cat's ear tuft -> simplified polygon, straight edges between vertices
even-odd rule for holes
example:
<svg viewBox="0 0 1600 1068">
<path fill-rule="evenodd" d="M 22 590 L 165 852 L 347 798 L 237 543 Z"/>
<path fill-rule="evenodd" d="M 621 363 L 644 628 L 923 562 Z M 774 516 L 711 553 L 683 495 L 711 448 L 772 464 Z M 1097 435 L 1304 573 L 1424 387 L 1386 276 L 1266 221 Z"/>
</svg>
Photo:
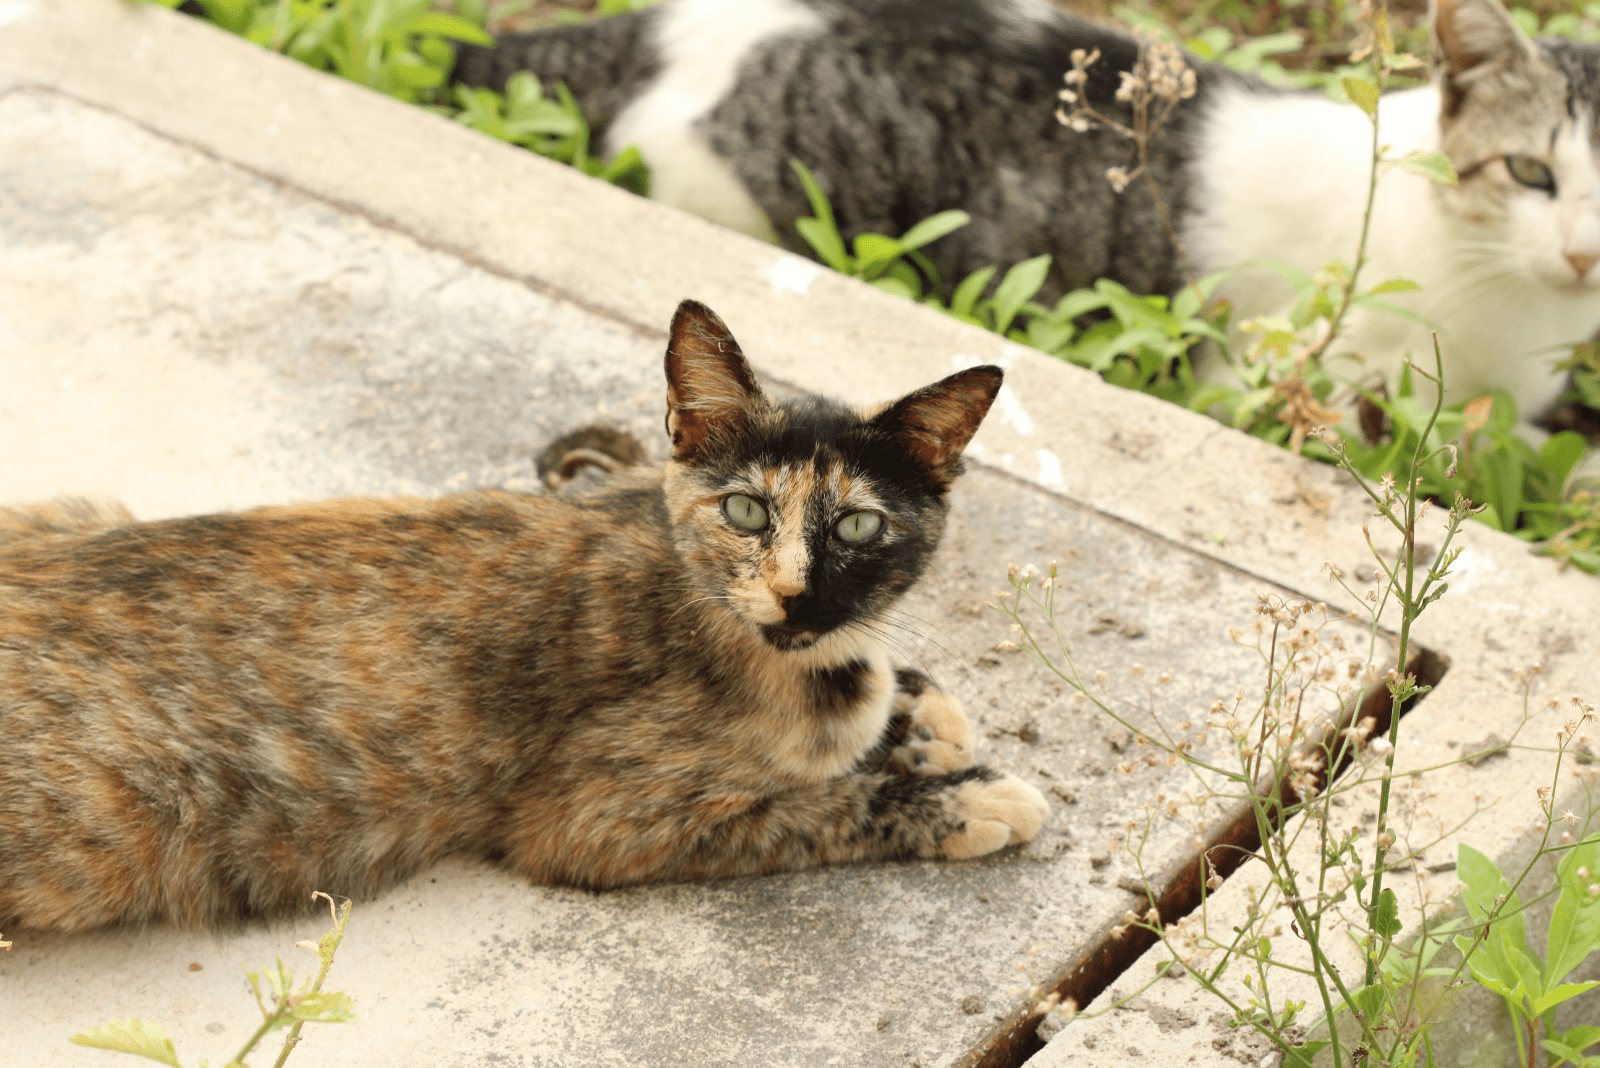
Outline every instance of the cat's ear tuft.
<svg viewBox="0 0 1600 1068">
<path fill-rule="evenodd" d="M 736 341 L 718 316 L 703 304 L 685 299 L 678 307 L 671 325 L 665 365 L 668 384 L 666 426 L 674 460 L 689 460 L 708 443 L 739 432 L 747 423 L 752 413 L 768 403 Z"/>
<path fill-rule="evenodd" d="M 896 437 L 939 485 L 947 488 L 962 471 L 961 454 L 977 430 L 1002 387 L 1003 372 L 998 366 L 986 365 L 965 370 L 911 393 L 890 405 L 871 420 L 873 426 Z"/>
<path fill-rule="evenodd" d="M 1497 0 L 1432 0 L 1430 10 L 1435 68 L 1441 81 L 1444 117 L 1449 118 L 1458 110 L 1463 99 L 1477 83 L 1514 70 L 1526 64 L 1539 62 L 1537 49 Z"/>
</svg>

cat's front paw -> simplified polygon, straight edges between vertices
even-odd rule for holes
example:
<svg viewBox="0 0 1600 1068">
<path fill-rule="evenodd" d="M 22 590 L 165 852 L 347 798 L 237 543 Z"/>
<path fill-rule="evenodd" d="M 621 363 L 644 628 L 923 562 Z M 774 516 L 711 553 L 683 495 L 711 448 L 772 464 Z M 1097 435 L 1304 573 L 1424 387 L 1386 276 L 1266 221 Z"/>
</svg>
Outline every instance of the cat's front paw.
<svg viewBox="0 0 1600 1068">
<path fill-rule="evenodd" d="M 955 804 L 965 823 L 960 829 L 945 837 L 939 844 L 940 854 L 948 859 L 963 859 L 985 855 L 1005 847 L 1029 841 L 1036 835 L 1049 813 L 1049 804 L 1039 790 L 1015 776 L 1007 774 L 993 779 L 976 779 L 963 784 L 956 789 Z"/>
<path fill-rule="evenodd" d="M 904 774 L 931 775 L 948 773 L 968 766 L 973 762 L 975 743 L 971 726 L 960 705 L 954 698 L 930 683 L 923 677 L 924 686 L 914 693 L 902 688 L 895 698 L 894 713 L 910 717 L 904 740 L 890 752 L 888 762 L 891 769 Z"/>
</svg>

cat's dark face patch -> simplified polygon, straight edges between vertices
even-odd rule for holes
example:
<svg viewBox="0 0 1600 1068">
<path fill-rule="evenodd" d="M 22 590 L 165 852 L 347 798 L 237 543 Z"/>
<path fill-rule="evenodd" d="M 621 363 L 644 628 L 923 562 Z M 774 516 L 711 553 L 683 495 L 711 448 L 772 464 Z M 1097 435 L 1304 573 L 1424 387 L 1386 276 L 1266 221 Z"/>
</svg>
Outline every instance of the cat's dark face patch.
<svg viewBox="0 0 1600 1068">
<path fill-rule="evenodd" d="M 943 489 L 897 439 L 854 412 L 829 402 L 813 400 L 764 412 L 750 421 L 735 449 L 701 463 L 676 465 L 677 497 L 687 508 L 674 508 L 680 545 L 709 586 L 702 595 L 720 599 L 731 615 L 757 630 L 768 645 L 781 650 L 803 649 L 849 623 L 871 625 L 922 573 L 943 529 L 945 506 Z"/>
</svg>

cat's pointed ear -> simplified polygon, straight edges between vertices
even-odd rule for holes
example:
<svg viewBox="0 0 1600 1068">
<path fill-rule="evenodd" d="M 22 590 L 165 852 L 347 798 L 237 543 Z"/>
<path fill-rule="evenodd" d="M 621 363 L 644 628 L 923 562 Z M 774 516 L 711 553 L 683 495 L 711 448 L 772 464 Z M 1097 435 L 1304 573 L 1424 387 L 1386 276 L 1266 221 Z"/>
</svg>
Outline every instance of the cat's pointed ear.
<svg viewBox="0 0 1600 1068">
<path fill-rule="evenodd" d="M 1475 84 L 1539 60 L 1537 49 L 1497 0 L 1431 0 L 1430 11 L 1435 65 L 1443 93 L 1443 116 L 1448 119 L 1458 110 L 1463 99 Z"/>
<path fill-rule="evenodd" d="M 974 435 L 997 395 L 1002 384 L 1003 372 L 999 367 L 986 365 L 967 369 L 916 391 L 891 404 L 872 419 L 873 426 L 898 438 L 916 460 L 924 466 L 939 485 L 947 488 L 962 471 L 961 453 Z"/>
<path fill-rule="evenodd" d="M 666 426 L 675 460 L 689 460 L 710 441 L 739 433 L 754 412 L 769 405 L 736 341 L 717 315 L 699 302 L 684 300 L 677 309 L 671 325 L 665 365 L 668 384 Z"/>
</svg>

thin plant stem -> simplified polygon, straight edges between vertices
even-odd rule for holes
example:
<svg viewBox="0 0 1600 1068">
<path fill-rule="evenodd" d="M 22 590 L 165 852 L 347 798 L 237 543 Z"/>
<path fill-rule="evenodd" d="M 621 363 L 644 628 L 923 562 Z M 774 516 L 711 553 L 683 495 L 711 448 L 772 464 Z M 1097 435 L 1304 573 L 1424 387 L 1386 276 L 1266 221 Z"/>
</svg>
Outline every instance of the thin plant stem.
<svg viewBox="0 0 1600 1068">
<path fill-rule="evenodd" d="M 331 897 L 321 894 L 328 902 L 335 924 L 334 928 L 325 934 L 318 944 L 320 964 L 318 972 L 309 990 L 311 994 L 319 993 L 334 960 L 334 956 L 341 941 L 351 910 L 351 902 L 346 900 L 341 908 L 336 907 Z M 282 1068 L 293 1048 L 297 1045 L 300 1032 L 306 1021 L 301 1018 L 292 1025 L 273 1068 Z"/>
</svg>

